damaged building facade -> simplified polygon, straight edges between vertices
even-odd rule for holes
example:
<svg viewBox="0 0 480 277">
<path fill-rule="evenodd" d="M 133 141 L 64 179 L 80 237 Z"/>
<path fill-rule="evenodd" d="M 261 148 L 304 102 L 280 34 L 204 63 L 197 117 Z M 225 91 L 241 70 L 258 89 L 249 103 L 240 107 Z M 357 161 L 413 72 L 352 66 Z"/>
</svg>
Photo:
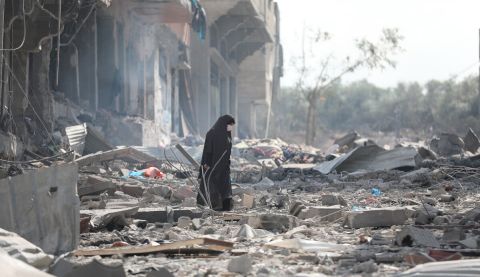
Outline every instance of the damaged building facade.
<svg viewBox="0 0 480 277">
<path fill-rule="evenodd" d="M 181 136 L 192 134 L 202 136 L 221 114 L 230 113 L 237 118 L 238 135 L 244 137 L 265 136 L 268 129 L 272 99 L 279 86 L 282 69 L 282 53 L 279 38 L 279 15 L 277 3 L 271 0 L 202 0 L 141 1 L 137 0 L 62 0 L 24 0 L 20 1 L 0 0 L 1 59 L 0 70 L 2 81 L 0 93 L 2 141 L 6 142 L 0 150 L 5 157 L 12 157 L 23 152 L 23 148 L 38 152 L 42 146 L 60 144 L 65 127 L 86 122 L 99 131 L 113 145 L 141 145 L 154 147 L 168 144 L 172 133 Z"/>
</svg>

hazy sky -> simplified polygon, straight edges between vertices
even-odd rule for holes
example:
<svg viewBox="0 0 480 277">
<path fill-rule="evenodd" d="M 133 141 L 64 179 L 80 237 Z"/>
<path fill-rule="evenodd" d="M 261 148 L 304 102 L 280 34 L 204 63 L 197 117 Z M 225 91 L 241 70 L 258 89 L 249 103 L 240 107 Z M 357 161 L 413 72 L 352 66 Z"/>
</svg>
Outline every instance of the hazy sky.
<svg viewBox="0 0 480 277">
<path fill-rule="evenodd" d="M 347 81 L 366 78 L 370 81 L 381 86 L 393 86 L 401 81 L 414 81 L 425 82 L 431 79 L 438 79 L 442 80 L 450 78 L 454 75 L 459 75 L 458 79 L 478 72 L 479 47 L 480 9 L 480 0 L 278 0 L 281 13 L 281 33 L 285 56 L 285 75 L 282 81 L 283 85 L 291 85 L 294 81 L 296 76 L 291 64 L 292 56 L 298 56 L 303 26 L 307 26 L 332 33 L 334 37 L 336 55 L 340 58 L 347 54 L 355 38 L 364 37 L 373 38 L 378 37 L 382 29 L 396 27 L 405 38 L 402 45 L 405 51 L 397 57 L 397 68 L 371 73 L 364 71 L 356 73 L 349 77 Z"/>
</svg>

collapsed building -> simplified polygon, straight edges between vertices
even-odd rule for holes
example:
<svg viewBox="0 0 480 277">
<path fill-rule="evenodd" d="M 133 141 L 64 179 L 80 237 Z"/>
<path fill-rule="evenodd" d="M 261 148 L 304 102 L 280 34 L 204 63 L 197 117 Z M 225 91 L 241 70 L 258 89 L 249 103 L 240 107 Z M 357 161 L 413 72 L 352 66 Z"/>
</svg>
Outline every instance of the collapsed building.
<svg viewBox="0 0 480 277">
<path fill-rule="evenodd" d="M 278 89 L 282 70 L 282 52 L 279 37 L 279 12 L 277 3 L 271 0 L 203 0 L 136 1 L 132 0 L 62 0 L 24 0 L 20 1 L 0 0 L 0 33 L 1 64 L 0 115 L 3 156 L 18 156 L 26 149 L 36 151 L 38 146 L 59 144 L 59 138 L 65 127 L 86 122 L 92 125 L 113 145 L 130 145 L 157 146 L 169 144 L 172 133 L 179 136 L 204 134 L 220 115 L 228 113 L 237 117 L 238 135 L 245 137 L 265 136 L 268 129 L 272 99 Z"/>
</svg>

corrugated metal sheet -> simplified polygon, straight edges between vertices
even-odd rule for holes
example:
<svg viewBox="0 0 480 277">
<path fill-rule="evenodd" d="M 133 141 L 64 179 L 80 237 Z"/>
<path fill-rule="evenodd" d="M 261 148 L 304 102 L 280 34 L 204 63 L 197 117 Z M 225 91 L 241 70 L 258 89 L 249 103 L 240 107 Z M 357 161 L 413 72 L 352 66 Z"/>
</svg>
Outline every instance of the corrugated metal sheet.
<svg viewBox="0 0 480 277">
<path fill-rule="evenodd" d="M 74 126 L 66 127 L 65 130 L 71 150 L 75 151 L 77 154 L 82 155 L 85 147 L 85 142 L 87 134 L 87 126 L 84 122 L 84 124 Z"/>
</svg>

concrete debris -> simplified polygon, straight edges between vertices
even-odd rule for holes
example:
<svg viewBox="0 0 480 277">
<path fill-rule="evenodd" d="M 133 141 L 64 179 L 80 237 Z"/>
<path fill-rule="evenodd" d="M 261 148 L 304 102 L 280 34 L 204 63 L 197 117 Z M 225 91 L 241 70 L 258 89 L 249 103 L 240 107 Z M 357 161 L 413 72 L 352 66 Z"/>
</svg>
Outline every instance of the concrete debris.
<svg viewBox="0 0 480 277">
<path fill-rule="evenodd" d="M 38 247 L 23 238 L 12 232 L 9 232 L 5 230 L 0 228 L 0 253 L 2 251 L 6 253 L 12 257 L 28 264 L 38 269 L 43 270 L 47 269 L 53 260 L 53 256 L 45 253 Z"/>
<path fill-rule="evenodd" d="M 228 265 L 228 271 L 230 272 L 239 273 L 243 275 L 247 275 L 252 269 L 252 260 L 250 256 L 246 255 L 243 256 L 231 259 Z"/>
<path fill-rule="evenodd" d="M 438 154 L 442 156 L 450 156 L 463 153 L 465 145 L 463 139 L 454 134 L 444 133 L 441 134 L 430 142 L 430 146 L 433 151 Z"/>
<path fill-rule="evenodd" d="M 466 135 L 463 139 L 464 143 L 465 143 L 464 148 L 465 150 L 475 154 L 480 146 L 480 140 L 474 131 L 470 128 L 469 129 Z"/>
<path fill-rule="evenodd" d="M 52 267 L 52 256 L 41 252 L 61 254 L 44 250 L 49 248 L 39 243 L 30 251 L 9 251 L 25 262 L 41 254 L 49 258 L 43 263 L 33 263 L 57 276 L 70 276 L 80 270 L 105 272 L 118 270 L 119 276 L 189 276 L 193 272 L 203 275 L 230 275 L 235 274 L 268 276 L 285 274 L 290 276 L 343 275 L 395 275 L 419 264 L 468 259 L 480 255 L 479 235 L 480 211 L 476 205 L 477 177 L 480 173 L 480 159 L 467 153 L 463 156 L 440 157 L 423 145 L 403 143 L 401 147 L 386 150 L 365 139 L 357 137 L 341 147 L 332 148 L 329 156 L 338 156 L 327 162 L 319 150 L 292 146 L 277 140 L 248 140 L 237 143 L 231 158 L 233 210 L 229 212 L 215 212 L 197 205 L 197 170 L 187 166 L 201 157 L 201 146 L 182 147 L 189 154 L 179 160 L 174 157 L 183 153 L 175 147 L 175 156 L 153 149 L 127 147 L 100 152 L 79 158 L 82 165 L 79 172 L 73 169 L 69 174 L 74 177 L 70 194 L 61 199 L 56 198 L 56 209 L 48 208 L 49 214 L 59 214 L 69 219 L 66 229 L 53 228 L 57 221 L 49 221 L 49 227 L 31 215 L 44 216 L 43 212 L 30 214 L 28 229 L 47 228 L 51 233 L 50 246 L 61 243 L 54 235 L 73 227 L 80 232 L 80 245 L 70 248 L 71 253 L 57 258 Z M 59 174 L 57 189 L 48 186 L 32 192 L 32 187 L 7 182 L 22 176 L 62 166 L 42 164 L 45 168 L 32 170 L 27 166 L 17 166 L 20 176 L 1 180 L 0 195 L 9 201 L 5 208 L 16 216 L 9 223 L 24 228 L 26 223 L 18 219 L 13 206 L 25 211 L 33 193 L 37 200 L 48 201 L 63 189 L 60 180 L 73 181 Z M 153 166 L 163 173 L 163 178 L 139 178 L 130 174 Z M 71 210 L 71 203 L 78 203 L 75 188 L 80 196 L 80 213 Z M 27 195 L 10 202 L 11 193 Z M 17 230 L 13 230 L 26 238 L 29 234 Z M 324 166 L 328 169 L 322 173 L 315 169 Z"/>
<path fill-rule="evenodd" d="M 17 277 L 21 276 L 36 277 L 54 277 L 54 275 L 51 275 L 44 272 L 21 261 L 12 257 L 6 253 L 0 250 L 0 263 L 2 266 L 1 271 L 2 269 L 2 277 Z"/>
<path fill-rule="evenodd" d="M 351 228 L 378 227 L 388 227 L 396 225 L 403 225 L 408 218 L 406 209 L 398 207 L 391 207 L 387 208 L 381 208 L 358 211 L 347 212 L 346 217 L 346 225 Z"/>
<path fill-rule="evenodd" d="M 413 227 L 414 226 L 407 226 L 402 229 L 396 236 L 396 244 L 400 246 L 414 246 L 414 245 L 422 247 L 430 247 L 439 248 L 440 244 L 435 237 L 431 231 Z"/>
<path fill-rule="evenodd" d="M 74 264 L 63 259 L 62 259 L 54 265 L 50 271 L 53 274 L 58 277 L 79 277 L 94 276 L 117 277 L 126 277 L 125 271 L 123 266 L 121 262 L 117 262 L 117 263 L 113 265 L 111 264 L 107 265 L 95 259 L 89 263 L 85 264 Z"/>
<path fill-rule="evenodd" d="M 2 213 L 0 220 L 0 228 L 15 232 L 29 241 L 40 247 L 45 252 L 51 254 L 59 254 L 74 250 L 78 244 L 79 236 L 79 200 L 76 192 L 77 188 L 78 170 L 76 164 L 62 164 L 64 165 L 53 166 L 32 171 L 13 177 L 0 180 L 0 209 Z"/>
<path fill-rule="evenodd" d="M 297 251 L 302 251 L 314 252 L 318 253 L 322 255 L 334 255 L 340 252 L 347 250 L 347 246 L 333 243 L 329 243 L 325 242 L 308 240 L 298 239 L 291 239 L 287 240 L 279 240 L 267 243 L 265 246 L 271 248 L 284 248 Z"/>
<path fill-rule="evenodd" d="M 344 214 L 344 210 L 341 206 L 337 205 L 338 206 L 330 206 L 326 207 L 320 206 L 310 206 L 302 210 L 298 213 L 298 217 L 302 219 L 315 218 L 316 218 L 320 221 L 333 222 L 338 221 L 338 220 L 343 218 Z"/>
</svg>

